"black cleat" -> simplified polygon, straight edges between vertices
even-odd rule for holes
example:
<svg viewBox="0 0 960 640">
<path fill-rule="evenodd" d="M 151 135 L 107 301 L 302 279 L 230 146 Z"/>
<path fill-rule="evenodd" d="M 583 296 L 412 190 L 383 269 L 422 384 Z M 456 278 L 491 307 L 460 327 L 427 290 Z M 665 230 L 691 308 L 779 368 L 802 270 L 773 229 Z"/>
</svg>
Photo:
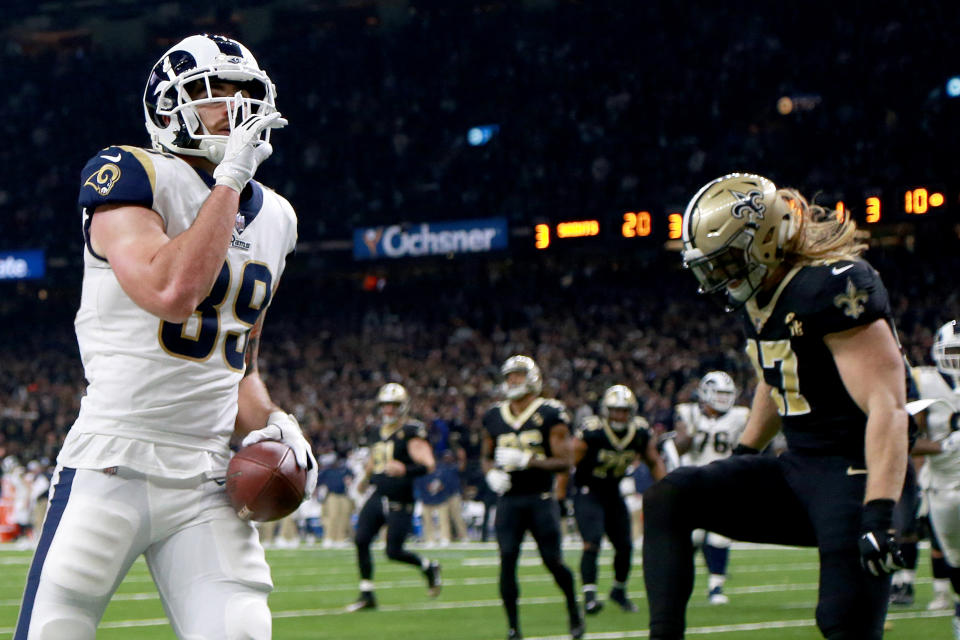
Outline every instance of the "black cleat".
<svg viewBox="0 0 960 640">
<path fill-rule="evenodd" d="M 585 624 L 583 618 L 578 612 L 570 617 L 570 632 L 572 640 L 579 640 L 583 638 L 585 633 Z"/>
<path fill-rule="evenodd" d="M 637 605 L 627 598 L 625 592 L 621 589 L 613 589 L 610 594 L 610 600 L 614 602 L 624 611 L 630 613 L 635 613 L 639 611 Z"/>
<path fill-rule="evenodd" d="M 509 628 L 508 633 L 507 640 L 522 640 L 522 635 L 518 628 Z"/>
<path fill-rule="evenodd" d="M 587 615 L 594 615 L 600 612 L 603 608 L 603 603 L 594 597 L 588 597 L 585 602 L 584 606 L 584 610 Z"/>
<path fill-rule="evenodd" d="M 361 594 L 357 601 L 346 606 L 346 610 L 349 612 L 353 612 L 365 610 L 373 610 L 377 608 L 376 600 L 372 593 L 366 592 L 361 592 Z"/>
<path fill-rule="evenodd" d="M 909 583 L 903 583 L 892 587 L 889 599 L 889 603 L 893 605 L 908 606 L 913 605 L 915 600 L 914 585 Z"/>
<path fill-rule="evenodd" d="M 434 598 L 439 595 L 442 587 L 441 566 L 437 561 L 431 561 L 428 567 L 424 572 L 426 576 L 428 584 L 428 593 L 429 597 Z"/>
</svg>

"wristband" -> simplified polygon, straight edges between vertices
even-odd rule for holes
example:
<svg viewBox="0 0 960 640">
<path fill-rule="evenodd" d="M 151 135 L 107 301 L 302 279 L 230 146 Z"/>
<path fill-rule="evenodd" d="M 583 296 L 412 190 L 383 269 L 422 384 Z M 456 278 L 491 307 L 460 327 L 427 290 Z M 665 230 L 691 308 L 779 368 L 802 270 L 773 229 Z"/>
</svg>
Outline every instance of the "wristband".
<svg viewBox="0 0 960 640">
<path fill-rule="evenodd" d="M 406 471 L 406 475 L 412 477 L 416 477 L 428 474 L 427 468 L 423 465 L 418 463 L 411 463 L 405 465 Z"/>
<path fill-rule="evenodd" d="M 758 449 L 742 444 L 737 444 L 732 451 L 731 455 L 753 455 L 761 453 Z"/>
<path fill-rule="evenodd" d="M 893 514 L 895 501 L 891 499 L 874 499 L 864 504 L 861 519 L 861 531 L 888 531 L 892 529 Z"/>
</svg>

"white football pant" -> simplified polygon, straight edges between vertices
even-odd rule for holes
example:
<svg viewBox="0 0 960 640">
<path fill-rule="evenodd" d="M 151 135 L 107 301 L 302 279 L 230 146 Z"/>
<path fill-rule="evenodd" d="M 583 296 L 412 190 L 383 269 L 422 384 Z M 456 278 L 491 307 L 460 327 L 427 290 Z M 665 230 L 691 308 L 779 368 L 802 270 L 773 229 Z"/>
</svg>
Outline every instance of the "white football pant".
<svg viewBox="0 0 960 640">
<path fill-rule="evenodd" d="M 211 479 L 164 480 L 121 468 L 115 473 L 58 467 L 54 476 L 50 505 L 28 578 L 14 640 L 92 640 L 108 602 L 138 556 L 144 555 L 172 628 L 180 640 L 268 640 L 271 636 L 271 619 L 266 598 L 274 585 L 254 525 L 239 519 L 229 504 L 224 488 Z"/>
</svg>

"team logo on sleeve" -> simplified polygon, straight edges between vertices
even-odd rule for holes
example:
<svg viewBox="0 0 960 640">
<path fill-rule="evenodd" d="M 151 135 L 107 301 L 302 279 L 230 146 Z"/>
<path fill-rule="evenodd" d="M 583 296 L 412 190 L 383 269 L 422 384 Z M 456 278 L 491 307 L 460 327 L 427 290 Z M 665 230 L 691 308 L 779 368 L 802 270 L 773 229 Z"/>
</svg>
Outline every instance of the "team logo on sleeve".
<svg viewBox="0 0 960 640">
<path fill-rule="evenodd" d="M 120 168 L 114 164 L 110 163 L 102 166 L 84 182 L 84 186 L 90 186 L 102 197 L 107 196 L 120 178 L 121 174 Z"/>
<path fill-rule="evenodd" d="M 834 297 L 834 302 L 835 306 L 843 310 L 844 314 L 856 320 L 865 310 L 865 303 L 868 299 L 869 295 L 866 291 L 857 289 L 852 280 L 848 278 L 845 292 Z"/>
</svg>

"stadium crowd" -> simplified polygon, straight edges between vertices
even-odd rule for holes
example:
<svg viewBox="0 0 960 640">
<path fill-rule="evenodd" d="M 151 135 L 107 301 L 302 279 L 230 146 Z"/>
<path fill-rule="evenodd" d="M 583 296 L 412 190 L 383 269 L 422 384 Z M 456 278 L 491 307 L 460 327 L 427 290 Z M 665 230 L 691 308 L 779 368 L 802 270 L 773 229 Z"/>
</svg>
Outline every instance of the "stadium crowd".
<svg viewBox="0 0 960 640">
<path fill-rule="evenodd" d="M 348 237 L 353 227 L 400 221 L 506 216 L 513 225 L 585 211 L 598 216 L 642 205 L 652 209 L 683 206 L 693 185 L 737 167 L 752 168 L 794 185 L 821 186 L 823 200 L 922 178 L 957 184 L 957 164 L 945 160 L 957 128 L 939 126 L 957 107 L 939 92 L 951 41 L 942 31 L 920 32 L 923 23 L 955 24 L 956 6 L 876 6 L 868 23 L 855 10 L 833 5 L 827 22 L 809 8 L 782 6 L 761 15 L 720 4 L 689 13 L 680 5 L 618 1 L 589 3 L 561 0 L 554 3 L 466 3 L 410 2 L 406 14 L 386 16 L 369 7 L 305 14 L 281 8 L 272 11 L 273 28 L 255 45 L 280 90 L 278 103 L 292 128 L 275 136 L 275 155 L 257 176 L 287 195 L 299 212 L 301 246 Z M 463 449 L 463 491 L 480 483 L 478 418 L 496 397 L 499 364 L 512 353 L 530 353 L 545 372 L 545 391 L 584 417 L 607 386 L 624 382 L 636 392 L 643 413 L 660 432 L 672 429 L 672 406 L 690 399 L 698 376 L 712 368 L 731 372 L 748 403 L 752 376 L 734 320 L 694 299 L 695 284 L 674 254 L 511 256 L 378 267 L 388 285 L 381 291 L 361 292 L 356 283 L 366 270 L 307 250 L 293 258 L 281 287 L 300 294 L 281 296 L 267 317 L 260 367 L 278 405 L 293 408 L 320 455 L 345 456 L 364 443 L 375 423 L 373 396 L 383 382 L 401 381 L 413 395 L 412 413 L 427 422 L 436 453 Z M 52 461 L 79 408 L 84 382 L 72 326 L 82 246 L 75 204 L 79 170 L 88 156 L 108 144 L 146 144 L 138 94 L 157 52 L 184 33 L 207 29 L 243 36 L 254 26 L 231 14 L 198 23 L 182 13 L 147 26 L 152 37 L 122 57 L 82 34 L 46 39 L 27 34 L 6 40 L 0 58 L 7 80 L 0 130 L 11 143 L 0 147 L 5 179 L 0 188 L 0 248 L 44 247 L 51 258 L 51 277 L 40 300 L 37 288 L 0 283 L 7 295 L 0 296 L 0 456 Z M 958 259 L 936 250 L 877 249 L 869 256 L 890 287 L 905 351 L 916 364 L 927 361 L 934 328 L 960 313 L 953 277 Z M 489 123 L 501 127 L 489 145 L 469 147 L 465 135 L 470 126 Z M 863 51 L 875 52 L 870 78 L 862 74 Z M 792 95 L 792 112 L 778 113 L 777 100 Z M 830 46 L 803 45 L 813 34 Z"/>
</svg>

